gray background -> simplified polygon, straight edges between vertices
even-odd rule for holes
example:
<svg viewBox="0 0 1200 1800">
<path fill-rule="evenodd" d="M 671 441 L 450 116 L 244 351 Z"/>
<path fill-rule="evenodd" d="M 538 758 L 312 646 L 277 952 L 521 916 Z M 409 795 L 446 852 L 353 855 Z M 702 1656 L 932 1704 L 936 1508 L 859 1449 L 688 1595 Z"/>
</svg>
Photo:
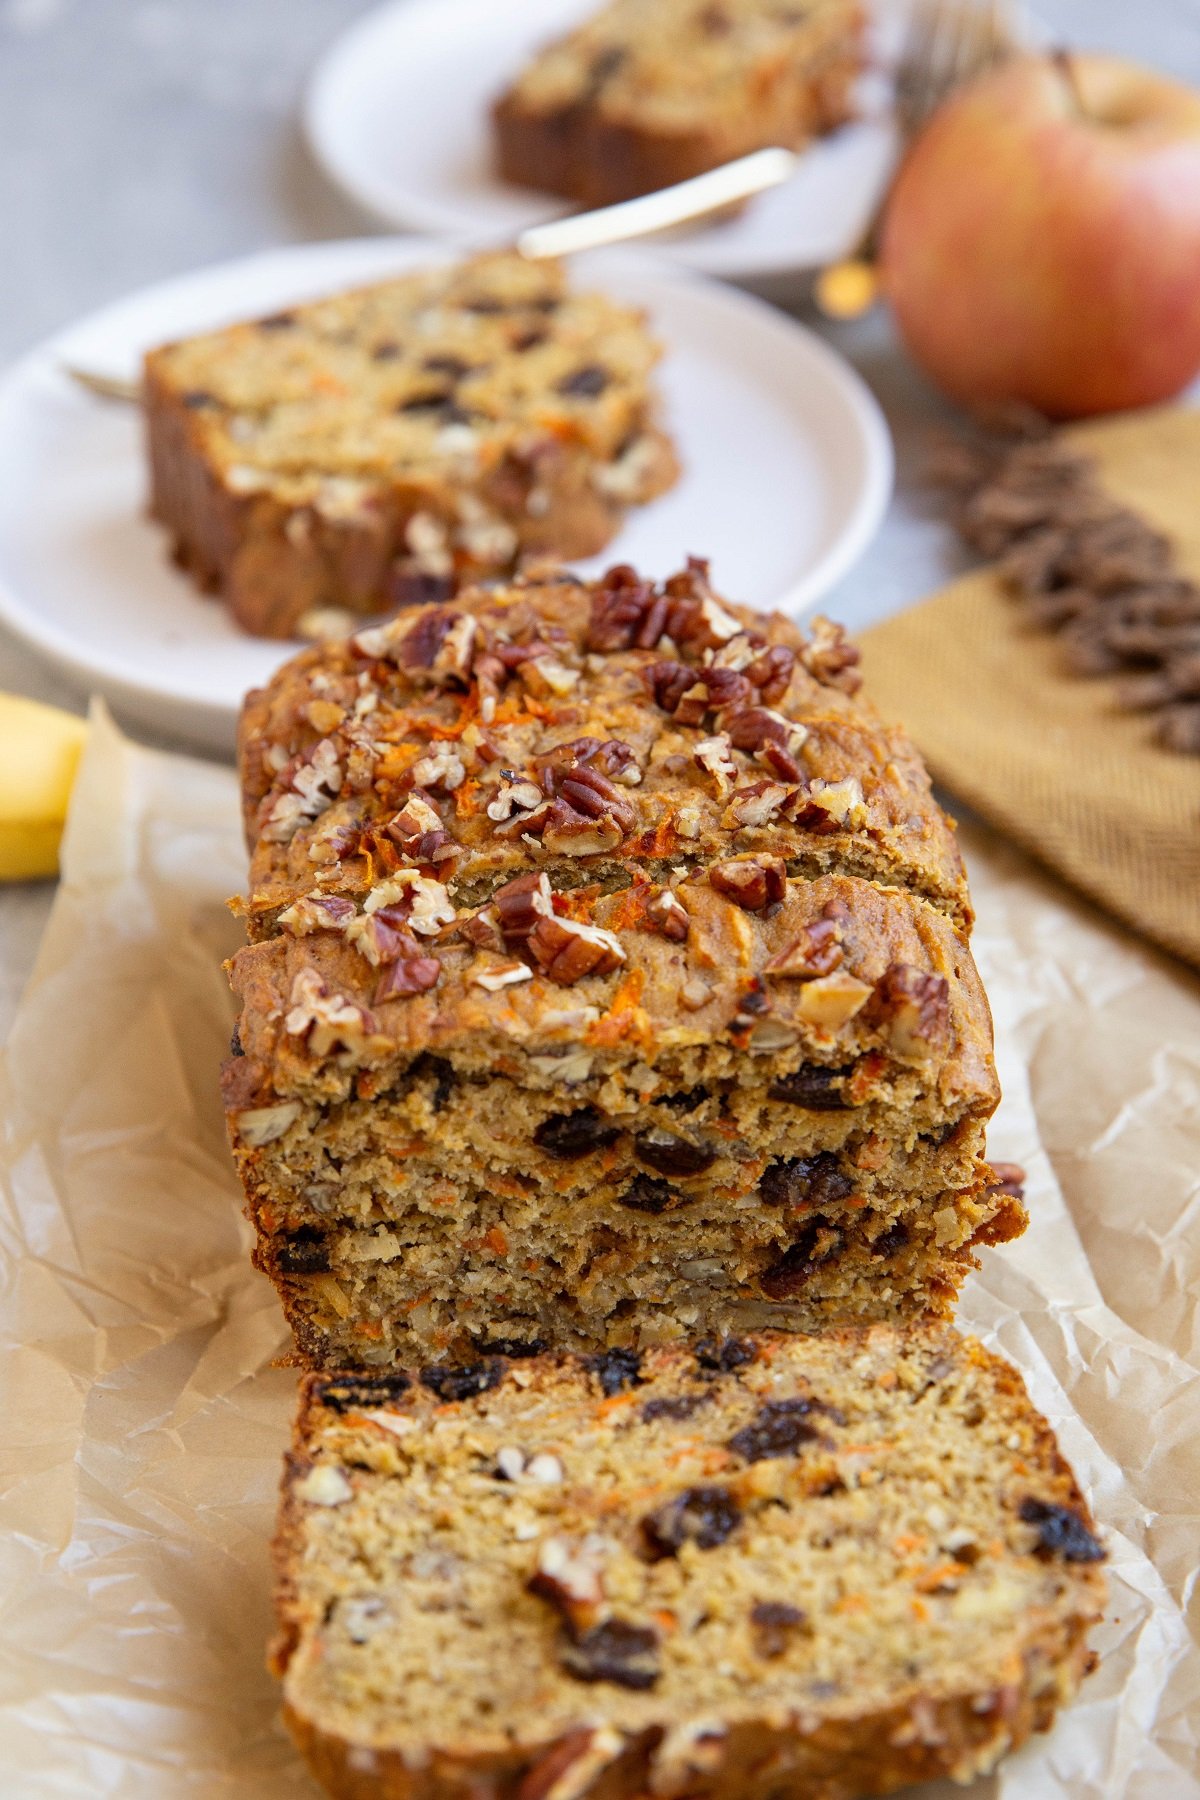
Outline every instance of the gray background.
<svg viewBox="0 0 1200 1800">
<path fill-rule="evenodd" d="M 297 102 L 307 70 L 326 43 L 368 6 L 369 0 L 0 0 L 0 364 L 59 326 L 144 283 L 231 256 L 290 241 L 360 234 L 375 227 L 328 185 L 306 154 L 297 125 Z M 957 552 L 920 494 L 921 446 L 939 404 L 896 350 L 885 315 L 853 327 L 819 327 L 860 368 L 888 412 L 898 451 L 898 489 L 887 523 L 869 552 L 824 605 L 855 628 L 922 596 L 955 569 Z M 1108 48 L 1200 85 L 1200 0 L 1042 0 L 1036 11 L 1063 43 Z M 29 969 L 51 895 L 49 884 L 0 892 L 0 1030 L 4 1030 Z M 0 687 L 81 709 L 84 700 L 0 631 Z"/>
</svg>

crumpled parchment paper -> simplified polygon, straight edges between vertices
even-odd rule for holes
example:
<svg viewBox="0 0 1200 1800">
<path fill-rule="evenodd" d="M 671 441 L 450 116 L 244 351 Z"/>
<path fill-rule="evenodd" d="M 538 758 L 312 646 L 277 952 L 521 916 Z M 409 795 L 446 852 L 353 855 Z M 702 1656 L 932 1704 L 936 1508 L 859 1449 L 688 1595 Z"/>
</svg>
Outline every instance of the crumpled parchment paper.
<svg viewBox="0 0 1200 1800">
<path fill-rule="evenodd" d="M 71 811 L 61 889 L 0 1070 L 3 1121 L 0 1322 L 6 1377 L 0 1424 L 0 1792 L 13 1798 L 292 1800 L 314 1793 L 277 1721 L 276 1694 L 262 1663 L 270 1624 L 269 1537 L 296 1376 L 271 1362 L 286 1346 L 282 1318 L 268 1283 L 251 1269 L 215 1086 L 232 1018 L 221 962 L 240 938 L 222 903 L 245 875 L 232 772 L 133 747 L 98 710 Z M 1188 1628 L 1200 1540 L 1200 984 L 1106 923 L 995 838 L 973 827 L 963 834 L 980 920 L 974 946 L 994 1007 L 1004 1101 L 991 1135 L 994 1156 L 1026 1166 L 1032 1227 L 1019 1243 L 990 1253 L 964 1295 L 961 1321 L 1018 1362 L 1090 1495 L 1111 1547 L 1112 1603 L 1098 1642 L 1104 1662 L 1055 1728 L 970 1791 L 983 1800 L 1187 1800 L 1200 1794 L 1200 1656 Z"/>
</svg>

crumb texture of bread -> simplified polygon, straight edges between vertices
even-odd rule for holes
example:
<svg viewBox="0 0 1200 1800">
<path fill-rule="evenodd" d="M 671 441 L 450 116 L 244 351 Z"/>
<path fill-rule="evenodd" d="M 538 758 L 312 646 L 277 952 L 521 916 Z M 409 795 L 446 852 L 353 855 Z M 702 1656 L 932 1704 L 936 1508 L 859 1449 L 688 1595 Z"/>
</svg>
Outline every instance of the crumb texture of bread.
<svg viewBox="0 0 1200 1800">
<path fill-rule="evenodd" d="M 510 574 L 524 556 L 588 556 L 604 549 L 629 509 L 666 491 L 678 474 L 674 451 L 659 422 L 651 375 L 660 353 L 640 313 L 595 293 L 572 291 L 559 265 L 496 253 L 407 275 L 162 347 L 146 357 L 144 388 L 153 514 L 171 533 L 177 561 L 205 588 L 221 595 L 243 628 L 262 636 L 326 638 L 352 629 L 358 616 L 448 597 L 463 581 Z"/>
<path fill-rule="evenodd" d="M 519 184 L 559 193 L 586 205 L 602 205 L 660 188 L 765 146 L 799 147 L 851 117 L 853 84 L 864 63 L 864 14 L 858 0 L 712 0 L 612 0 L 568 34 L 543 48 L 498 99 L 492 112 L 499 174 Z"/>
<path fill-rule="evenodd" d="M 966 1782 L 1049 1723 L 1091 1666 L 1086 1637 L 1104 1606 L 1103 1550 L 1072 1475 L 1013 1369 L 946 1325 L 923 1323 L 797 1337 L 763 1334 L 578 1358 L 563 1354 L 375 1376 L 352 1372 L 306 1377 L 276 1535 L 279 1628 L 273 1654 L 289 1724 L 318 1779 L 345 1800 L 623 1800 L 645 1795 L 712 1800 L 850 1800 L 945 1776 Z"/>
<path fill-rule="evenodd" d="M 230 965 L 240 1023 L 223 1090 L 259 1262 L 277 1284 L 303 1358 L 312 1366 L 381 1368 L 473 1356 L 490 1343 L 636 1349 L 690 1335 L 946 1312 L 979 1248 L 1019 1233 L 1025 1213 L 983 1161 L 985 1125 L 998 1100 L 988 1008 L 965 940 L 971 912 L 953 834 L 911 746 L 858 696 L 854 648 L 824 620 L 807 635 L 719 599 L 702 562 L 659 585 L 622 566 L 590 585 L 554 572 L 466 593 L 295 658 L 245 709 L 240 750 L 252 879 L 244 907 L 251 941 Z"/>
</svg>

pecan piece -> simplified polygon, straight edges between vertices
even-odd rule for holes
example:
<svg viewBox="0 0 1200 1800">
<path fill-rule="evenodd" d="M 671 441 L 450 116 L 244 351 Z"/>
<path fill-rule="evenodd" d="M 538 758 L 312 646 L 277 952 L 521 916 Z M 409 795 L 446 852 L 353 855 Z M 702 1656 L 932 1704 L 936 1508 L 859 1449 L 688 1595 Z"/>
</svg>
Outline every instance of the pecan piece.
<svg viewBox="0 0 1200 1800">
<path fill-rule="evenodd" d="M 873 996 L 864 1010 L 865 1020 L 883 1029 L 893 1054 L 904 1060 L 923 1060 L 934 1054 L 946 1038 L 949 1028 L 949 987 L 946 979 L 907 964 L 892 963 L 875 985 Z"/>
<path fill-rule="evenodd" d="M 573 1633 L 587 1633 L 601 1617 L 604 1601 L 602 1552 L 597 1542 L 553 1535 L 539 1545 L 535 1570 L 527 1584 L 530 1592 L 547 1601 L 559 1611 Z"/>
<path fill-rule="evenodd" d="M 753 857 L 713 863 L 709 870 L 709 882 L 720 893 L 746 910 L 756 911 L 783 899 L 787 888 L 786 866 L 778 857 Z"/>
<path fill-rule="evenodd" d="M 539 916 L 528 937 L 529 949 L 539 965 L 551 979 L 563 985 L 571 985 L 587 976 L 609 974 L 625 961 L 625 953 L 617 937 L 608 930 L 552 915 Z"/>
<path fill-rule="evenodd" d="M 744 674 L 757 690 L 766 705 L 773 705 L 782 700 L 790 685 L 796 662 L 795 652 L 786 645 L 767 646 L 745 666 Z"/>
<path fill-rule="evenodd" d="M 419 954 L 414 957 L 404 957 L 387 965 L 380 977 L 373 996 L 373 1004 L 378 1005 L 388 1000 L 428 991 L 436 985 L 441 973 L 441 964 L 437 958 Z"/>
<path fill-rule="evenodd" d="M 586 648 L 600 652 L 626 651 L 633 647 L 651 649 L 663 634 L 669 602 L 650 583 L 642 581 L 630 565 L 617 565 L 609 569 L 593 590 Z"/>
<path fill-rule="evenodd" d="M 493 896 L 493 904 L 501 933 L 506 943 L 527 941 L 540 919 L 553 916 L 553 902 L 548 878 L 543 874 L 528 873 L 518 877 L 497 889 Z"/>
<path fill-rule="evenodd" d="M 690 929 L 690 918 L 686 909 L 670 889 L 664 889 L 646 905 L 646 922 L 674 942 L 681 943 L 687 940 Z"/>
<path fill-rule="evenodd" d="M 847 640 L 843 627 L 821 616 L 812 619 L 810 639 L 800 651 L 800 660 L 811 675 L 824 685 L 837 686 L 850 695 L 856 693 L 861 686 L 862 678 L 857 666 L 860 661 L 860 652 L 857 646 Z"/>
<path fill-rule="evenodd" d="M 559 783 L 559 795 L 578 813 L 589 819 L 612 818 L 625 833 L 633 828 L 637 817 L 634 807 L 621 796 L 611 782 L 598 768 L 585 764 L 577 764 L 562 776 Z"/>
<path fill-rule="evenodd" d="M 809 979 L 830 974 L 841 965 L 843 957 L 840 926 L 835 919 L 823 917 L 813 921 L 783 950 L 768 960 L 763 969 L 764 976 L 786 978 Z"/>
<path fill-rule="evenodd" d="M 690 1543 L 703 1550 L 715 1548 L 724 1542 L 738 1526 L 742 1515 L 741 1508 L 729 1489 L 719 1484 L 690 1486 L 642 1519 L 642 1529 L 650 1552 L 656 1558 L 676 1555 L 685 1544 Z"/>
</svg>

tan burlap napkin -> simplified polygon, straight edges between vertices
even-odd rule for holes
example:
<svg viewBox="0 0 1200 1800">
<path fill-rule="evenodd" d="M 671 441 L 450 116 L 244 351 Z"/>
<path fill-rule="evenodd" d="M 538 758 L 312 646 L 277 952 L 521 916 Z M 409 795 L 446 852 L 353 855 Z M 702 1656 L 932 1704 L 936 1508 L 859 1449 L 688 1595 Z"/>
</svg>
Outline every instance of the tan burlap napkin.
<svg viewBox="0 0 1200 1800">
<path fill-rule="evenodd" d="M 867 688 L 881 709 L 908 726 L 938 782 L 1097 902 L 1163 947 L 1200 967 L 1200 759 L 1159 748 L 1147 718 L 1117 709 L 1111 680 L 1077 678 L 1066 671 L 1056 638 L 1035 626 L 989 570 L 983 568 L 862 637 Z M 1200 411 L 1160 410 L 1072 428 L 1068 439 L 1095 457 L 1110 491 L 1174 538 L 1184 571 L 1200 580 Z"/>
</svg>

